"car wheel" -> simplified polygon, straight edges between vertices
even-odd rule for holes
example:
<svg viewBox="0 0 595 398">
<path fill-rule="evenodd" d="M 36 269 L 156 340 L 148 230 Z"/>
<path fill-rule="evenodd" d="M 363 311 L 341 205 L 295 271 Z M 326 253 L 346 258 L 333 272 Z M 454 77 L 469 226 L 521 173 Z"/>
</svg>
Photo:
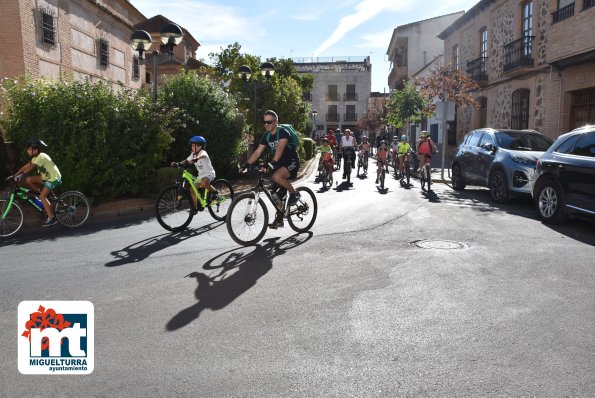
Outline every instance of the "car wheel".
<svg viewBox="0 0 595 398">
<path fill-rule="evenodd" d="M 490 176 L 489 180 L 489 184 L 491 199 L 496 203 L 507 203 L 509 200 L 509 195 L 507 183 L 506 178 L 504 174 L 501 170 L 494 170 Z"/>
<path fill-rule="evenodd" d="M 561 223 L 567 220 L 567 216 L 564 212 L 564 202 L 562 190 L 559 185 L 559 184 L 552 180 L 547 180 L 542 183 L 540 183 L 536 192 L 536 206 L 540 219 L 545 223 Z"/>
<path fill-rule="evenodd" d="M 452 168 L 452 185 L 453 189 L 457 190 L 463 190 L 466 186 L 463 177 L 461 168 L 458 164 L 454 164 Z"/>
</svg>

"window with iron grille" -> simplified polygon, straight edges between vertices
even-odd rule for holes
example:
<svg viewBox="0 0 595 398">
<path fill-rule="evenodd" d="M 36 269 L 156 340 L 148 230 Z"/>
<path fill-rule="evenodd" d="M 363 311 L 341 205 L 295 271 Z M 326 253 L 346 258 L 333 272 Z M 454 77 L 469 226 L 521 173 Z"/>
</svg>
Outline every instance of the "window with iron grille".
<svg viewBox="0 0 595 398">
<path fill-rule="evenodd" d="M 140 66 L 138 57 L 134 56 L 136 57 L 133 57 L 132 73 L 132 77 L 134 80 L 138 80 L 140 76 Z"/>
<path fill-rule="evenodd" d="M 480 58 L 485 59 L 487 58 L 488 52 L 488 35 L 487 28 L 485 27 L 480 30 Z M 481 72 L 486 72 L 487 66 L 485 62 L 481 62 L 480 65 Z"/>
<path fill-rule="evenodd" d="M 101 38 L 103 39 L 99 39 L 99 61 L 101 66 L 108 66 L 109 62 L 109 42 L 105 39 Z"/>
<path fill-rule="evenodd" d="M 56 44 L 56 32 L 55 15 L 55 11 L 50 8 L 39 8 L 40 16 L 41 38 L 41 43 L 53 46 Z"/>
<path fill-rule="evenodd" d="M 452 51 L 452 61 L 454 69 L 459 69 L 459 47 L 458 45 L 454 45 Z"/>
<path fill-rule="evenodd" d="M 512 112 L 511 129 L 528 129 L 529 121 L 529 107 L 530 89 L 519 89 L 514 91 L 512 95 Z"/>
</svg>

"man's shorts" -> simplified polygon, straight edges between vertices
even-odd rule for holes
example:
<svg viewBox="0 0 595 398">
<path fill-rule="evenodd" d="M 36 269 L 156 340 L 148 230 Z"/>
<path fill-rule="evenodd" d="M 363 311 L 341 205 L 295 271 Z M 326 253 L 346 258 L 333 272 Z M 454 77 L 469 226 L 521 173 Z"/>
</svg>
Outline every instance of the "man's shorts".
<svg viewBox="0 0 595 398">
<path fill-rule="evenodd" d="M 287 168 L 290 174 L 290 179 L 295 179 L 299 170 L 300 166 L 300 163 L 299 158 L 292 158 L 287 161 L 283 161 L 283 162 L 278 164 L 279 168 L 283 167 Z"/>
<path fill-rule="evenodd" d="M 44 187 L 50 190 L 50 191 L 54 191 L 58 186 L 62 184 L 62 182 L 60 178 L 57 179 L 53 181 L 44 181 Z"/>
</svg>

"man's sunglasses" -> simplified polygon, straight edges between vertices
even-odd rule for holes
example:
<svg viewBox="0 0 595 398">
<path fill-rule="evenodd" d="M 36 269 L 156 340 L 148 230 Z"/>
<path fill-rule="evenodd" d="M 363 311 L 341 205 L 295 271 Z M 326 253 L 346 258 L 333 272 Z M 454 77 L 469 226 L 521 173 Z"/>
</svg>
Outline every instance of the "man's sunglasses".
<svg viewBox="0 0 595 398">
<path fill-rule="evenodd" d="M 264 124 L 271 124 L 275 122 L 274 120 L 264 120 Z"/>
</svg>

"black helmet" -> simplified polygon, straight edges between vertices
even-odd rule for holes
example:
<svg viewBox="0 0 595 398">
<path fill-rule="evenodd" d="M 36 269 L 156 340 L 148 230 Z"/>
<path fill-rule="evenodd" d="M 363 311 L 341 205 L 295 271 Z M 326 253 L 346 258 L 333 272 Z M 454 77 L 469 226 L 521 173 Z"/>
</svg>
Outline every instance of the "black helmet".
<svg viewBox="0 0 595 398">
<path fill-rule="evenodd" d="M 32 139 L 27 142 L 27 147 L 31 147 L 36 148 L 41 150 L 43 149 L 47 149 L 47 144 L 45 144 L 45 142 L 40 139 Z"/>
</svg>

